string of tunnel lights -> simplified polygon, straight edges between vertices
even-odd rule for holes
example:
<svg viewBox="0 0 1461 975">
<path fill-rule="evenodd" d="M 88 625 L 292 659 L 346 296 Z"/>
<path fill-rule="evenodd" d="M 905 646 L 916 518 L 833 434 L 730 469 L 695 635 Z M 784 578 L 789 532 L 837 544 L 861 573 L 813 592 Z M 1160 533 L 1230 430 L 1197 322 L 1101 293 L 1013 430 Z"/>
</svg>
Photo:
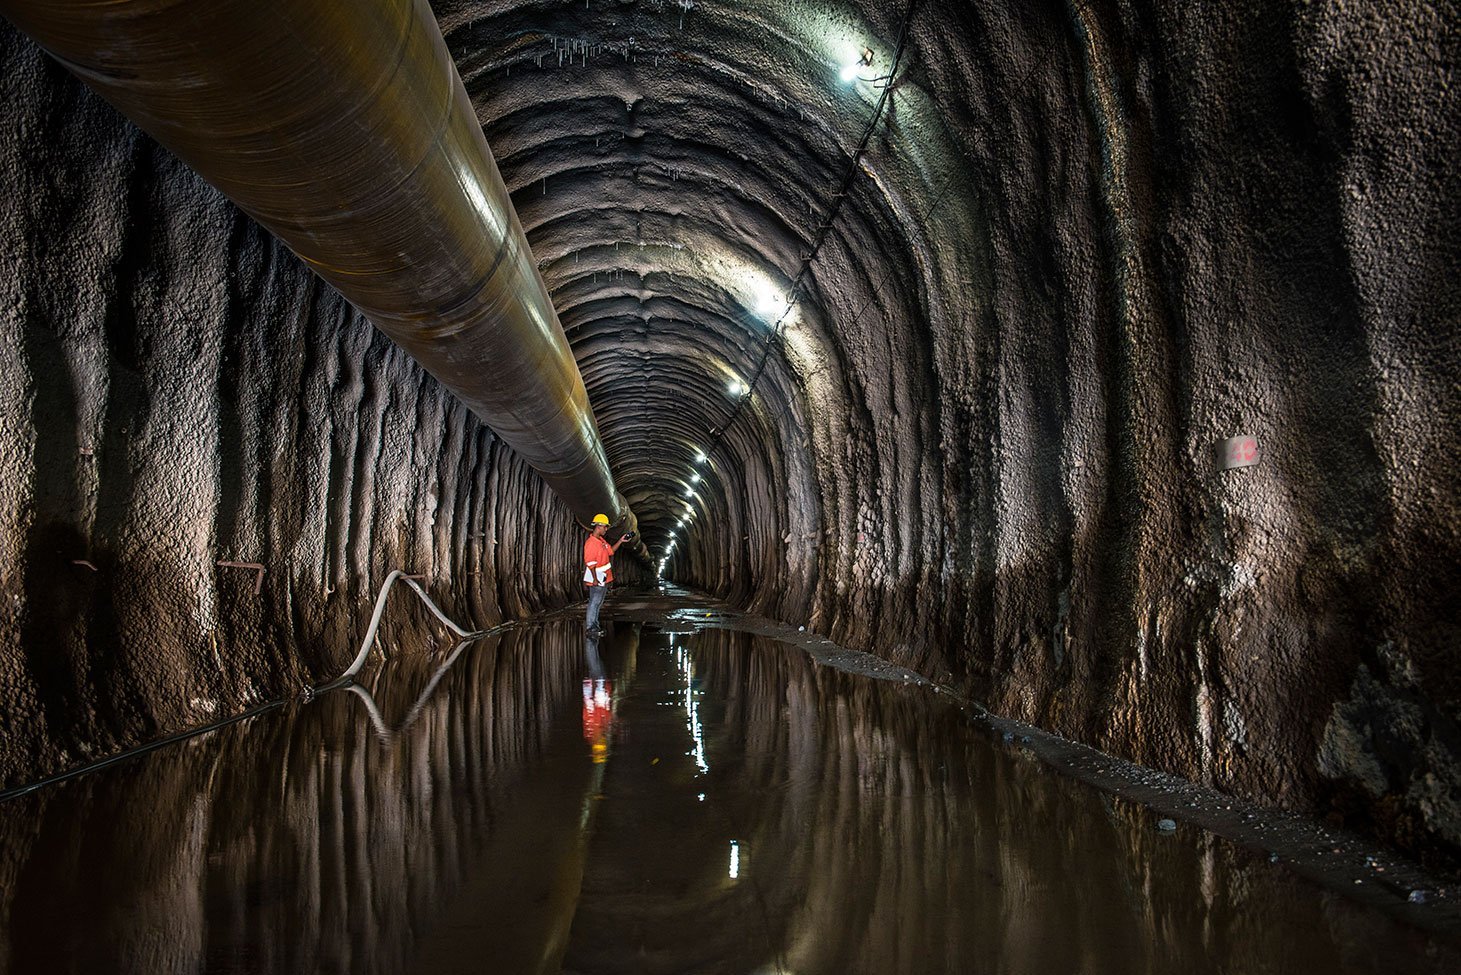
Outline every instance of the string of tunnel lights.
<svg viewBox="0 0 1461 975">
<path fill-rule="evenodd" d="M 749 382 L 734 378 L 727 388 L 735 404 L 726 421 L 713 431 L 708 446 L 697 451 L 694 462 L 697 468 L 705 463 L 744 410 L 763 375 L 775 347 L 783 338 L 789 317 L 799 301 L 812 265 L 826 240 L 856 177 L 859 166 L 889 100 L 905 49 L 908 29 L 919 0 L 909 0 L 901 24 L 892 62 L 886 74 L 866 81 L 879 85 L 880 96 L 855 148 L 826 215 L 817 228 L 811 249 L 802 257 L 798 271 L 785 295 L 785 306 L 769 333 Z M 676 532 L 687 525 L 694 512 L 691 502 L 695 497 L 694 485 L 701 481 L 702 475 L 696 469 L 691 476 L 691 486 L 684 491 L 686 510 L 669 537 L 657 567 L 657 576 L 661 578 L 676 545 Z M 843 67 L 839 76 L 847 84 L 860 79 L 862 70 L 872 63 L 872 51 L 864 47 L 858 60 Z"/>
</svg>

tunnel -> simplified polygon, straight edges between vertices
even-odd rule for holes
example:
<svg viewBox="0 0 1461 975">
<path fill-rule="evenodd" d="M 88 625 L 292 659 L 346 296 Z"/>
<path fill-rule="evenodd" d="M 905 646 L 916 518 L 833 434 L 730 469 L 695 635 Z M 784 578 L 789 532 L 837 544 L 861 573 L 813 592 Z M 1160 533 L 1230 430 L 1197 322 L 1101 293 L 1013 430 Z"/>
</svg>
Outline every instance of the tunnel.
<svg viewBox="0 0 1461 975">
<path fill-rule="evenodd" d="M 475 971 L 483 956 L 417 937 L 430 921 L 486 937 L 470 901 L 522 942 L 492 948 L 503 971 L 1268 971 L 1295 948 L 1285 931 L 1326 931 L 1313 971 L 1453 971 L 1461 936 L 1461 251 L 1457 10 L 1453 2 L 1184 4 L 1168 1 L 370 0 L 351 5 L 0 0 L 0 329 L 0 969 L 90 971 Z M 1052 892 L 1049 923 L 1102 948 L 1064 954 L 1014 890 L 1041 890 L 1089 848 L 1123 850 L 1130 873 L 1093 863 L 1092 882 L 1145 891 L 1129 931 Z M 714 896 L 677 876 L 653 837 L 697 813 L 712 765 L 751 797 L 685 843 L 685 861 L 716 857 Z M 600 511 L 620 539 L 603 639 L 583 636 L 585 536 Z M 889 827 L 846 790 L 872 795 L 933 797 L 925 820 Z M 431 178 L 432 151 L 475 222 L 405 189 Z M 693 739 L 685 753 L 654 752 L 663 702 L 678 701 Z M 46 903 L 93 869 L 113 879 L 77 899 L 96 930 Z M 612 688 L 617 728 L 590 756 L 596 681 Z M 549 859 L 577 878 L 578 901 L 530 886 Z M 417 27 L 431 110 L 403 95 Z M 162 927 L 130 926 L 108 895 L 155 905 Z M 340 847 L 323 842 L 331 816 L 371 820 Z M 250 859 L 299 848 L 286 883 Z M 653 816 L 632 803 L 667 787 L 656 770 L 684 778 Z M 513 864 L 512 881 L 488 883 L 463 863 Z M 1000 894 L 961 914 L 994 863 Z M 375 156 L 396 134 L 419 155 Z M 813 761 L 800 740 L 846 749 Z M 267 797 L 251 822 L 237 796 Z M 80 930 L 70 949 L 39 935 Z"/>
</svg>

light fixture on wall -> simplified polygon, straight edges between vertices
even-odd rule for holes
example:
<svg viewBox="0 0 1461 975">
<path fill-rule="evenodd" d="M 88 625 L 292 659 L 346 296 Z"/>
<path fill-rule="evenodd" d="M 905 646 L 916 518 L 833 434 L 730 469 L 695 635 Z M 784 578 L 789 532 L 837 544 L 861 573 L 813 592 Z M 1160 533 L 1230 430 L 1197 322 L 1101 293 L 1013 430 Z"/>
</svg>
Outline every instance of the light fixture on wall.
<svg viewBox="0 0 1461 975">
<path fill-rule="evenodd" d="M 858 59 L 844 66 L 840 73 L 841 80 L 845 83 L 850 83 L 859 79 L 864 68 L 871 66 L 874 58 L 874 53 L 870 48 L 864 47 L 859 54 Z"/>
<path fill-rule="evenodd" d="M 759 291 L 757 298 L 757 304 L 756 311 L 761 315 L 769 319 L 776 316 L 785 309 L 786 303 L 784 299 L 778 295 L 768 286 Z"/>
</svg>

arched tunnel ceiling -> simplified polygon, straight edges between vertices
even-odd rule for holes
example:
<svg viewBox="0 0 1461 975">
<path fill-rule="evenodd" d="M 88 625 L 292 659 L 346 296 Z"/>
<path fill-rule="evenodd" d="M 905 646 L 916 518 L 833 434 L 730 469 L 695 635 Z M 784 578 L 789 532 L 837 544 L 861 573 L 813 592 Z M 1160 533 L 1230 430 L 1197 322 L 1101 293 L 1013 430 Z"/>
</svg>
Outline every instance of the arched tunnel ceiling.
<svg viewBox="0 0 1461 975">
<path fill-rule="evenodd" d="M 658 557 L 688 509 L 692 547 L 705 521 L 737 526 L 754 519 L 768 536 L 782 535 L 786 504 L 814 509 L 804 432 L 811 409 L 865 409 L 859 391 L 846 385 L 836 317 L 864 305 L 872 315 L 902 304 L 898 318 L 911 318 L 918 301 L 922 199 L 957 182 L 962 156 L 915 79 L 927 77 L 910 57 L 898 74 L 899 89 L 832 227 L 832 239 L 812 264 L 802 300 L 787 312 L 787 291 L 830 210 L 893 58 L 905 9 L 760 3 L 719 5 L 667 2 L 594 6 L 445 2 L 434 7 L 486 131 L 586 380 L 620 489 L 639 513 L 645 539 Z M 784 313 L 787 331 L 739 419 L 717 439 Z M 873 56 L 851 82 L 840 75 L 866 48 Z M 703 468 L 694 458 L 719 441 Z"/>
<path fill-rule="evenodd" d="M 1441 4 L 1258 4 L 1227 14 L 1172 0 L 918 3 L 894 90 L 761 380 L 733 426 L 731 384 L 753 376 L 785 294 L 831 208 L 878 95 L 877 82 L 839 77 L 866 46 L 874 80 L 890 65 L 906 6 L 694 1 L 437 2 L 433 4 L 585 377 L 611 464 L 656 557 L 688 510 L 668 574 L 717 598 L 946 681 L 1005 715 L 1241 795 L 1321 811 L 1461 863 L 1461 670 L 1457 670 L 1459 262 L 1455 13 Z M 0 572 L 13 598 L 0 605 L 0 677 L 22 747 L 0 759 L 7 780 L 204 719 L 203 705 L 231 710 L 328 671 L 385 566 L 421 570 L 454 609 L 486 621 L 524 617 L 580 596 L 573 517 L 525 462 L 263 230 L 11 30 L 0 76 L 0 166 L 15 205 L 1 210 L 0 475 Z M 1238 434 L 1257 437 L 1259 465 L 1224 471 L 1214 449 Z M 109 712 L 100 674 L 127 673 L 134 701 Z M 268 565 L 262 588 L 238 580 L 228 562 Z M 226 668 L 194 650 L 232 647 Z"/>
</svg>

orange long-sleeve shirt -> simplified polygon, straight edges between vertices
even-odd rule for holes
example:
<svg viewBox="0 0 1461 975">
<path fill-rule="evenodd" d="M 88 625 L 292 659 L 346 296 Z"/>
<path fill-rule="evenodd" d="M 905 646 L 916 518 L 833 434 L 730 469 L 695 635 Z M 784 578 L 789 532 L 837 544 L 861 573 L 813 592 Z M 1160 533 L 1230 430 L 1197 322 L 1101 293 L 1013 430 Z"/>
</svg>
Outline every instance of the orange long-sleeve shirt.
<svg viewBox="0 0 1461 975">
<path fill-rule="evenodd" d="M 611 562 L 613 551 L 611 546 L 606 541 L 592 535 L 587 538 L 584 548 L 584 561 L 586 566 L 585 579 L 585 584 L 591 586 L 595 584 L 589 580 L 597 567 L 607 567 L 608 571 L 605 578 L 605 584 L 613 581 Z"/>
</svg>

